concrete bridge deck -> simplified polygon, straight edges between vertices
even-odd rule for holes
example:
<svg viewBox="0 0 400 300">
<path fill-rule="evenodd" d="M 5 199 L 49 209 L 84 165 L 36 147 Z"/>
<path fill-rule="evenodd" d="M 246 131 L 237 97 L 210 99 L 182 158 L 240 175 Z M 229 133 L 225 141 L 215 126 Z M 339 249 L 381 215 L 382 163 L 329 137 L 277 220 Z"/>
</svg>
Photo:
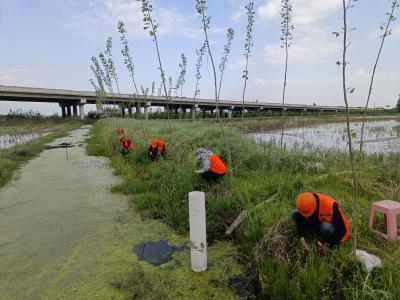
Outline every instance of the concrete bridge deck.
<svg viewBox="0 0 400 300">
<path fill-rule="evenodd" d="M 79 106 L 79 114 L 82 119 L 84 115 L 84 104 L 96 104 L 96 92 L 55 89 L 35 88 L 11 86 L 4 86 L 0 85 L 0 101 L 17 101 L 30 102 L 53 103 L 59 103 L 62 111 L 62 116 L 77 116 L 78 112 L 77 109 Z M 208 111 L 212 111 L 216 109 L 215 99 L 197 99 L 187 98 L 171 97 L 168 102 L 164 97 L 139 95 L 135 97 L 131 94 L 115 94 L 107 93 L 104 104 L 116 104 L 120 106 L 124 115 L 126 108 L 130 114 L 133 106 L 138 110 L 144 107 L 144 114 L 147 119 L 149 106 L 162 107 L 168 107 L 177 111 L 182 110 L 191 109 L 193 117 L 195 114 L 196 110 Z M 346 110 L 343 106 L 320 106 L 297 104 L 285 104 L 285 109 L 289 111 L 326 111 L 337 112 Z M 282 103 L 257 102 L 245 101 L 244 106 L 245 111 L 277 111 L 282 110 Z M 227 110 L 230 117 L 233 111 L 242 111 L 242 102 L 231 100 L 220 100 L 218 105 L 221 110 Z M 360 108 L 350 108 L 350 110 L 360 110 Z"/>
</svg>

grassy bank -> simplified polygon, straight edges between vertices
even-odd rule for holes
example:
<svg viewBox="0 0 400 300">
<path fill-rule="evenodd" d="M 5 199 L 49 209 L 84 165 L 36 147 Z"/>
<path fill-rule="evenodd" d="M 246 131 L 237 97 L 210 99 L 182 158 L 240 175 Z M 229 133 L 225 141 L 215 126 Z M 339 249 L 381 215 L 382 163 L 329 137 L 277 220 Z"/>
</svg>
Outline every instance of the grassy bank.
<svg viewBox="0 0 400 300">
<path fill-rule="evenodd" d="M 83 124 L 79 121 L 66 120 L 32 120 L 28 119 L 12 120 L 7 120 L 1 117 L 0 122 L 1 124 L 0 135 L 12 135 L 30 133 L 36 133 L 50 130 L 52 133 L 25 143 L 20 144 L 14 147 L 6 149 L 0 149 L 0 187 L 4 185 L 12 178 L 14 173 L 24 162 L 28 161 L 42 152 L 46 144 L 59 137 L 65 136 L 68 132 L 81 126 Z"/>
<path fill-rule="evenodd" d="M 258 294 L 252 296 L 276 299 L 353 299 L 400 298 L 400 279 L 397 275 L 400 269 L 400 248 L 398 243 L 390 244 L 377 237 L 367 229 L 370 203 L 383 199 L 400 200 L 399 190 L 400 174 L 400 155 L 385 157 L 378 155 L 366 157 L 363 161 L 363 171 L 360 177 L 360 211 L 358 239 L 358 247 L 382 257 L 384 266 L 368 275 L 351 254 L 351 241 L 325 255 L 320 255 L 315 248 L 308 255 L 300 248 L 290 214 L 294 207 L 294 197 L 301 191 L 316 191 L 336 197 L 352 224 L 357 220 L 351 220 L 352 194 L 350 167 L 344 154 L 336 152 L 316 151 L 307 154 L 281 150 L 272 145 L 260 145 L 240 135 L 233 122 L 227 133 L 231 146 L 233 166 L 233 177 L 226 176 L 218 184 L 209 184 L 195 174 L 196 164 L 194 157 L 195 150 L 201 146 L 211 149 L 226 160 L 227 154 L 219 128 L 212 122 L 173 122 L 171 135 L 165 121 L 147 121 L 119 120 L 118 125 L 125 128 L 128 135 L 132 137 L 137 147 L 129 159 L 123 159 L 119 153 L 119 146 L 114 135 L 115 122 L 103 120 L 96 124 L 87 149 L 90 154 L 109 156 L 116 173 L 123 177 L 124 183 L 113 187 L 114 191 L 130 195 L 130 202 L 146 215 L 163 221 L 181 233 L 188 233 L 188 207 L 187 194 L 195 189 L 206 192 L 207 230 L 209 244 L 221 239 L 232 239 L 239 249 L 241 254 L 239 259 L 246 264 Z M 145 157 L 152 136 L 166 140 L 167 156 L 154 164 Z M 244 208 L 248 211 L 247 218 L 231 236 L 225 236 L 225 230 Z M 264 202 L 275 194 L 272 201 Z"/>
</svg>

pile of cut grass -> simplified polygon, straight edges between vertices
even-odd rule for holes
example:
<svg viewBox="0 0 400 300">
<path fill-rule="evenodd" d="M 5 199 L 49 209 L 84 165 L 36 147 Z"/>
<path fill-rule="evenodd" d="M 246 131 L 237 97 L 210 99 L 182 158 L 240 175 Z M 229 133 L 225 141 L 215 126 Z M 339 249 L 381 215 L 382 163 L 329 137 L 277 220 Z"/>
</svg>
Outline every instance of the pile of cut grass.
<svg viewBox="0 0 400 300">
<path fill-rule="evenodd" d="M 364 171 L 360 176 L 360 187 L 361 197 L 358 239 L 360 248 L 379 255 L 382 259 L 384 266 L 368 275 L 352 255 L 351 241 L 323 256 L 314 247 L 309 255 L 301 249 L 295 233 L 295 226 L 290 218 L 295 196 L 302 191 L 309 191 L 325 193 L 339 200 L 341 206 L 351 223 L 352 193 L 350 167 L 344 154 L 339 152 L 315 151 L 306 154 L 294 151 L 282 151 L 273 145 L 259 144 L 243 136 L 236 129 L 229 129 L 227 133 L 231 146 L 233 166 L 233 177 L 226 176 L 218 183 L 210 184 L 194 173 L 197 165 L 193 155 L 199 146 L 206 147 L 225 159 L 227 154 L 221 132 L 213 122 L 173 122 L 171 134 L 165 121 L 151 121 L 119 120 L 119 127 L 124 127 L 128 135 L 132 137 L 137 147 L 127 160 L 119 154 L 119 146 L 114 134 L 114 125 L 109 119 L 97 122 L 87 148 L 90 154 L 110 157 L 116 173 L 122 176 L 124 182 L 113 187 L 114 191 L 130 195 L 130 203 L 146 215 L 163 221 L 181 233 L 188 233 L 188 207 L 187 194 L 195 189 L 206 192 L 207 230 L 209 244 L 216 240 L 231 238 L 240 249 L 242 262 L 249 266 L 249 272 L 261 297 L 276 299 L 329 299 L 350 298 L 355 299 L 400 298 L 400 279 L 397 275 L 400 269 L 400 248 L 398 243 L 390 244 L 377 237 L 366 228 L 370 204 L 374 201 L 385 198 L 400 201 L 399 189 L 400 175 L 400 154 L 387 157 L 376 155 L 362 158 Z M 168 155 L 153 164 L 146 156 L 148 144 L 153 137 L 165 139 Z M 246 219 L 230 237 L 225 236 L 224 232 L 237 215 L 244 209 L 248 211 Z M 272 202 L 260 203 L 277 194 Z"/>
</svg>

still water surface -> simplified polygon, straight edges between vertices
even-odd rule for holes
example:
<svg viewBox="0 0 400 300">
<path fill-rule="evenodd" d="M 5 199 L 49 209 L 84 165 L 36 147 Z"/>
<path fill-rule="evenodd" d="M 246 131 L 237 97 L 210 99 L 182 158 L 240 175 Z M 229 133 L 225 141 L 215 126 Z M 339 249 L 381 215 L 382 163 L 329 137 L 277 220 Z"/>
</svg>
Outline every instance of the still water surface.
<svg viewBox="0 0 400 300">
<path fill-rule="evenodd" d="M 22 134 L 10 135 L 0 135 L 0 149 L 5 149 L 13 147 L 40 137 L 45 136 L 46 136 L 52 133 L 53 132 L 46 131 L 48 132 L 38 132 Z"/>
<path fill-rule="evenodd" d="M 217 242 L 208 248 L 209 256 L 209 271 L 199 274 L 192 272 L 190 266 L 190 252 L 174 252 L 171 259 L 157 267 L 139 259 L 132 250 L 137 244 L 164 240 L 173 245 L 182 245 L 188 242 L 188 236 L 177 235 L 171 228 L 157 221 L 143 218 L 128 206 L 128 200 L 124 195 L 110 193 L 111 185 L 119 183 L 120 179 L 113 175 L 106 158 L 88 156 L 83 146 L 84 141 L 90 129 L 86 127 L 73 131 L 68 137 L 55 140 L 53 146 L 66 142 L 74 146 L 68 149 L 53 147 L 24 165 L 16 179 L 0 189 L 0 300 L 27 299 L 127 299 L 127 295 L 112 286 L 117 279 L 129 277 L 130 272 L 145 274 L 146 281 L 143 285 L 160 287 L 170 299 L 236 299 L 237 297 L 229 284 L 230 279 L 242 274 L 242 267 L 236 260 L 237 252 L 230 242 Z M 139 299 L 161 299 L 166 297 L 143 290 L 144 295 L 138 295 Z M 166 282 L 161 282 L 156 278 L 163 278 Z"/>
<path fill-rule="evenodd" d="M 347 128 L 346 123 L 331 123 L 314 126 L 307 126 L 285 129 L 283 139 L 283 143 L 286 148 L 307 151 L 311 151 L 317 149 L 328 150 L 339 150 L 343 151 L 348 148 L 347 135 Z M 380 153 L 400 153 L 400 121 L 394 120 L 388 120 L 386 121 L 370 121 L 365 124 L 364 135 L 364 145 L 363 149 L 367 154 Z M 281 130 L 268 132 L 250 134 L 250 136 L 259 142 L 269 142 L 279 145 L 281 137 Z M 351 122 L 351 128 L 353 137 L 352 142 L 355 149 L 359 149 L 360 137 L 362 122 Z"/>
</svg>

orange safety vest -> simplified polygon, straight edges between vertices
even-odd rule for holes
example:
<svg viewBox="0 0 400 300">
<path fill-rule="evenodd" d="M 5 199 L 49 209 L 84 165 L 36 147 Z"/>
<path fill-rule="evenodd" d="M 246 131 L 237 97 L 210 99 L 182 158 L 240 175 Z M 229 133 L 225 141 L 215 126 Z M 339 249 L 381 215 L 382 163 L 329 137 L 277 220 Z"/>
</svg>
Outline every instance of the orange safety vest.
<svg viewBox="0 0 400 300">
<path fill-rule="evenodd" d="M 333 204 L 338 202 L 334 199 L 328 196 L 323 194 L 317 193 L 319 200 L 319 208 L 318 217 L 320 222 L 327 222 L 331 223 L 332 222 L 333 214 Z M 350 226 L 348 220 L 347 220 L 339 206 L 338 205 L 338 210 L 341 215 L 345 225 L 346 231 L 345 235 L 344 235 L 340 241 L 340 243 L 341 243 L 345 242 L 348 238 L 350 234 Z"/>
<path fill-rule="evenodd" d="M 133 151 L 135 147 L 135 146 L 130 139 L 126 138 L 122 141 L 122 148 L 125 150 L 129 150 L 129 149 Z"/>
<path fill-rule="evenodd" d="M 158 149 L 158 153 L 156 154 L 160 155 L 163 152 L 164 148 L 164 141 L 156 139 L 154 139 L 153 141 L 152 139 L 151 146 L 152 150 L 154 151 L 156 147 Z"/>
<path fill-rule="evenodd" d="M 209 171 L 213 172 L 214 173 L 219 174 L 221 175 L 226 173 L 227 169 L 224 163 L 223 162 L 217 155 L 214 154 L 208 157 L 208 158 L 210 162 L 210 167 Z"/>
</svg>

